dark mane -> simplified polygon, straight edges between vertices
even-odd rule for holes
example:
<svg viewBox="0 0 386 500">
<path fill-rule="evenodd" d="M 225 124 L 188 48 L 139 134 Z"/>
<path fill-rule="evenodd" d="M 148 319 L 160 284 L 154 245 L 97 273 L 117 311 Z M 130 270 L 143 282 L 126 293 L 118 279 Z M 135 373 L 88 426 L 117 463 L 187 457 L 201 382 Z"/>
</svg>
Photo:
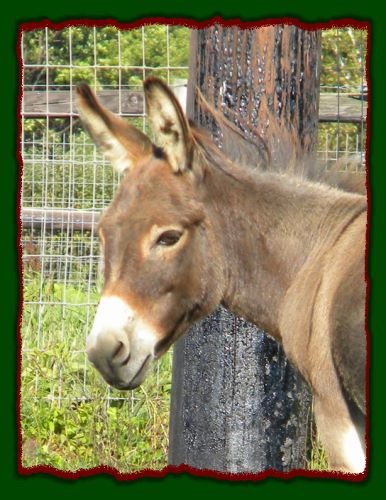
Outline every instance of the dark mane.
<svg viewBox="0 0 386 500">
<path fill-rule="evenodd" d="M 213 165 L 237 180 L 240 176 L 240 169 L 235 165 L 244 166 L 248 170 L 269 171 L 267 172 L 286 174 L 311 181 L 318 182 L 344 191 L 362 194 L 366 194 L 366 173 L 358 167 L 358 163 L 347 161 L 337 161 L 333 168 L 327 169 L 314 157 L 297 159 L 296 152 L 293 147 L 293 139 L 291 134 L 295 134 L 295 130 L 277 129 L 277 135 L 281 137 L 280 156 L 274 159 L 267 143 L 261 135 L 247 122 L 237 117 L 238 127 L 206 100 L 200 90 L 196 89 L 198 100 L 208 122 L 215 122 L 221 135 L 222 149 L 218 148 L 206 131 L 190 122 L 191 128 L 195 142 L 205 158 Z M 269 127 L 276 127 L 276 119 L 271 119 Z M 232 109 L 227 109 L 226 113 L 231 116 L 235 113 Z"/>
<path fill-rule="evenodd" d="M 255 171 L 285 174 L 306 180 L 321 183 L 345 191 L 360 194 L 366 194 L 366 173 L 358 169 L 357 164 L 350 163 L 344 170 L 341 162 L 337 162 L 334 167 L 327 169 L 315 159 L 311 158 L 294 166 L 294 161 L 291 157 L 288 162 L 282 165 L 277 165 L 257 160 L 254 164 L 250 162 L 244 162 L 244 173 L 250 173 Z M 220 149 L 214 143 L 207 131 L 190 122 L 191 130 L 196 148 L 209 163 L 227 175 L 238 181 L 245 179 L 237 159 L 231 159 Z M 250 157 L 251 148 L 255 147 L 255 155 L 258 156 L 258 145 L 247 139 L 231 124 L 224 117 L 223 121 L 230 125 L 227 135 L 228 140 L 232 139 L 236 150 L 247 149 L 246 155 Z M 266 159 L 271 157 L 267 146 L 267 152 Z"/>
<path fill-rule="evenodd" d="M 235 163 L 226 156 L 213 142 L 206 131 L 191 124 L 191 129 L 193 136 L 194 142 L 198 151 L 208 163 L 220 170 L 225 174 L 231 177 L 237 181 L 242 181 L 242 178 L 240 170 Z"/>
</svg>

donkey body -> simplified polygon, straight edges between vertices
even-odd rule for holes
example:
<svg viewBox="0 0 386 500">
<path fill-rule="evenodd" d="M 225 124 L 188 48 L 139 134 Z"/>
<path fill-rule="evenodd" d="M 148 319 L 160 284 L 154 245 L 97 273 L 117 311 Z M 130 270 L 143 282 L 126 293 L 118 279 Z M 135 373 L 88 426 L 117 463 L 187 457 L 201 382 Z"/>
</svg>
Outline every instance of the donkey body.
<svg viewBox="0 0 386 500">
<path fill-rule="evenodd" d="M 84 85 L 78 88 L 78 106 L 82 120 L 95 142 L 107 155 L 116 169 L 124 173 L 118 192 L 99 222 L 99 233 L 105 258 L 105 283 L 92 330 L 87 340 L 87 354 L 109 384 L 122 389 L 131 389 L 142 383 L 153 360 L 160 357 L 194 322 L 212 312 L 220 303 L 257 325 L 283 344 L 286 354 L 308 382 L 313 392 L 315 414 L 318 430 L 327 451 L 331 469 L 357 473 L 363 472 L 366 464 L 364 435 L 366 402 L 365 267 L 366 198 L 294 177 L 269 173 L 252 173 L 233 164 L 218 151 L 205 134 L 189 124 L 173 94 L 161 81 L 153 78 L 144 83 L 148 115 L 157 143 L 156 147 L 147 136 L 100 106 L 90 89 Z"/>
</svg>

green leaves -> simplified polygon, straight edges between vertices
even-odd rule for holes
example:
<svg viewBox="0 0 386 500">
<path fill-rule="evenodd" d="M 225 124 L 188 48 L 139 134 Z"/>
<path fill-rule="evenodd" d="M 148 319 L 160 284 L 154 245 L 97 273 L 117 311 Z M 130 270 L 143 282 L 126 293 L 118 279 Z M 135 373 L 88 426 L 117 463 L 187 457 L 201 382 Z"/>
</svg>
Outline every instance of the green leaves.
<svg viewBox="0 0 386 500">
<path fill-rule="evenodd" d="M 345 28 L 323 30 L 322 35 L 321 88 L 322 90 L 330 92 L 337 92 L 338 87 L 353 92 L 357 91 L 361 85 L 367 83 L 363 81 L 367 43 L 367 31 L 355 29 L 349 27 Z"/>
<path fill-rule="evenodd" d="M 110 389 L 85 359 L 84 342 L 90 322 L 89 307 L 78 306 L 97 300 L 95 290 L 88 291 L 79 286 L 48 281 L 44 285 L 44 300 L 50 304 L 33 304 L 24 306 L 22 334 L 23 342 L 21 401 L 21 417 L 23 448 L 22 460 L 25 467 L 41 464 L 53 466 L 61 470 L 75 470 L 95 467 L 105 463 L 123 472 L 130 472 L 146 468 L 162 469 L 167 463 L 167 456 L 171 369 L 170 354 L 165 356 L 143 387 L 134 392 L 122 392 Z M 25 297 L 39 297 L 40 281 L 38 276 L 25 282 Z"/>
<path fill-rule="evenodd" d="M 97 84 L 97 88 L 124 86 L 141 86 L 145 68 L 148 76 L 155 73 L 162 78 L 186 78 L 188 70 L 179 68 L 188 65 L 189 29 L 183 26 L 149 25 L 142 28 L 119 30 L 113 26 L 98 27 L 80 26 L 66 28 L 60 31 L 45 30 L 26 31 L 23 36 L 23 59 L 26 66 L 24 73 L 24 84 L 27 89 L 43 90 L 48 83 L 50 90 L 69 88 L 70 84 L 74 84 L 84 81 Z"/>
</svg>

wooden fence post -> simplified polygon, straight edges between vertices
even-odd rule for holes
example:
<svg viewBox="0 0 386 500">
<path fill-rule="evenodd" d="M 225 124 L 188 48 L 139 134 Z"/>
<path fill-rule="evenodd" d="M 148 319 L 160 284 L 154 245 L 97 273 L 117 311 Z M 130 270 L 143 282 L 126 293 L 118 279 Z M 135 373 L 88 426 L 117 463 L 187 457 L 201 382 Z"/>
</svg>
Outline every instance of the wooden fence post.
<svg viewBox="0 0 386 500">
<path fill-rule="evenodd" d="M 283 471 L 306 467 L 310 414 L 310 396 L 305 384 L 286 359 L 280 346 L 254 326 L 221 307 L 216 312 L 196 326 L 175 345 L 173 363 L 169 462 L 174 465 L 186 464 L 196 468 L 228 472 L 260 472 L 270 468 Z M 209 103 L 223 113 L 247 136 L 251 133 L 263 137 L 271 152 L 273 164 L 277 166 L 290 160 L 301 162 L 315 150 L 317 136 L 320 42 L 320 33 L 316 31 L 305 31 L 293 26 L 276 25 L 252 30 L 242 30 L 236 27 L 224 28 L 216 25 L 208 29 L 197 30 L 192 33 L 191 54 L 187 112 L 198 124 L 210 129 L 218 145 L 232 155 L 232 144 L 225 144 L 224 135 L 195 98 L 195 88 L 198 87 Z M 257 156 L 247 153 L 250 164 L 256 164 Z"/>
</svg>

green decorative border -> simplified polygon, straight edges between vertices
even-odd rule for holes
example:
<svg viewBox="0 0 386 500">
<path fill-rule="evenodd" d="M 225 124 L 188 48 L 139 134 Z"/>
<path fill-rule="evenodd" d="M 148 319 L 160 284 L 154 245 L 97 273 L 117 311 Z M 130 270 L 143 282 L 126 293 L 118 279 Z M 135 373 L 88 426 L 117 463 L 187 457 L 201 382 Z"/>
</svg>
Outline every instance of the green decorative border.
<svg viewBox="0 0 386 500">
<path fill-rule="evenodd" d="M 244 498 L 265 494 L 290 495 L 315 498 L 333 494 L 348 495 L 353 498 L 373 493 L 382 485 L 384 464 L 385 428 L 384 394 L 379 367 L 386 337 L 381 332 L 382 299 L 386 297 L 384 284 L 385 268 L 381 259 L 386 255 L 383 239 L 382 222 L 386 196 L 382 196 L 386 169 L 381 153 L 384 131 L 385 107 L 384 6 L 373 0 L 362 1 L 353 0 L 349 2 L 325 0 L 318 2 L 278 0 L 268 3 L 246 0 L 214 2 L 210 0 L 190 2 L 149 0 L 145 3 L 128 1 L 91 2 L 68 0 L 64 2 L 31 2 L 21 1 L 2 5 L 2 22 L 1 39 L 3 99 L 1 105 L 3 124 L 1 133 L 2 153 L 1 211 L 6 237 L 2 239 L 2 313 L 6 320 L 2 329 L 2 355 L 0 365 L 2 372 L 2 402 L 0 470 L 3 490 L 16 497 L 67 498 L 72 494 L 92 498 L 119 494 L 149 498 L 153 495 L 158 497 L 195 496 L 204 494 Z M 17 178 L 17 114 L 18 68 L 16 49 L 18 28 L 20 24 L 48 19 L 54 23 L 77 19 L 114 19 L 121 22 L 128 23 L 147 18 L 185 18 L 194 21 L 204 21 L 218 15 L 227 20 L 256 21 L 267 19 L 294 18 L 306 23 L 320 23 L 343 19 L 369 22 L 371 27 L 370 62 L 370 137 L 369 148 L 370 225 L 369 238 L 369 282 L 370 286 L 369 325 L 371 343 L 370 430 L 370 465 L 368 477 L 362 482 L 347 482 L 331 478 L 293 478 L 288 480 L 269 478 L 261 481 L 232 482 L 211 478 L 194 477 L 186 473 L 159 478 L 143 478 L 128 482 L 120 482 L 105 474 L 77 479 L 63 479 L 44 474 L 22 476 L 17 473 L 16 376 L 19 282 L 16 236 Z"/>
</svg>

